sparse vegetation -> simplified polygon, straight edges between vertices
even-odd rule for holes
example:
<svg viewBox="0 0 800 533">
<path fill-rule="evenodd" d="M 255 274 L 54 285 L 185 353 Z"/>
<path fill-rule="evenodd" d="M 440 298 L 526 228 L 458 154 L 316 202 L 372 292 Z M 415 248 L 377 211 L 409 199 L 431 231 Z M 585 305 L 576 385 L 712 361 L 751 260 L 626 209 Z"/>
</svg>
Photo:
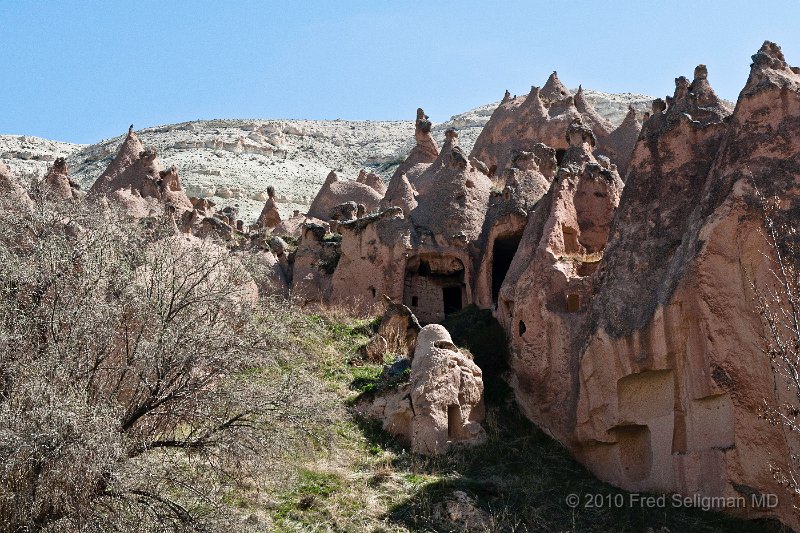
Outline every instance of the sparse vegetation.
<svg viewBox="0 0 800 533">
<path fill-rule="evenodd" d="M 568 493 L 625 495 L 590 476 L 563 448 L 522 417 L 502 376 L 507 358 L 502 331 L 489 312 L 470 307 L 447 318 L 455 342 L 471 352 L 485 371 L 488 443 L 431 459 L 404 451 L 378 424 L 358 417 L 358 401 L 382 387 L 384 361 L 363 361 L 358 350 L 378 328 L 376 318 L 353 318 L 344 313 L 300 311 L 288 303 L 255 298 L 248 291 L 249 273 L 229 255 L 211 247 L 184 246 L 160 226 L 129 223 L 108 211 L 94 213 L 81 204 L 54 206 L 39 198 L 32 212 L 5 206 L 0 234 L 0 519 L 6 531 L 387 531 L 452 531 L 461 526 L 449 513 L 446 503 L 462 493 L 482 518 L 481 531 L 636 531 L 665 527 L 678 531 L 761 530 L 768 526 L 701 511 L 622 508 L 571 509 L 563 500 Z"/>
<path fill-rule="evenodd" d="M 398 446 L 377 422 L 360 419 L 352 408 L 337 425 L 328 446 L 317 450 L 316 458 L 297 461 L 291 487 L 277 495 L 280 505 L 269 515 L 274 531 L 336 531 L 435 532 L 458 531 L 459 523 L 451 521 L 443 511 L 445 503 L 457 490 L 468 494 L 488 519 L 481 531 L 638 531 L 667 529 L 671 531 L 780 531 L 773 522 L 748 522 L 715 513 L 689 509 L 640 509 L 629 506 L 618 508 L 572 509 L 564 502 L 568 493 L 597 494 L 626 498 L 625 492 L 598 481 L 570 456 L 564 448 L 526 420 L 517 409 L 511 391 L 501 377 L 505 356 L 491 354 L 501 343 L 493 336 L 499 327 L 488 312 L 469 307 L 447 319 L 455 340 L 469 347 L 477 360 L 497 360 L 496 372 L 489 372 L 486 385 L 488 443 L 479 447 L 459 449 L 443 457 L 429 458 L 413 454 Z M 358 347 L 365 341 L 374 322 L 318 313 L 307 318 L 313 326 L 301 342 L 314 346 L 320 355 L 319 368 L 329 386 L 349 406 L 370 390 L 364 384 L 376 385 L 383 365 L 357 361 Z"/>
</svg>

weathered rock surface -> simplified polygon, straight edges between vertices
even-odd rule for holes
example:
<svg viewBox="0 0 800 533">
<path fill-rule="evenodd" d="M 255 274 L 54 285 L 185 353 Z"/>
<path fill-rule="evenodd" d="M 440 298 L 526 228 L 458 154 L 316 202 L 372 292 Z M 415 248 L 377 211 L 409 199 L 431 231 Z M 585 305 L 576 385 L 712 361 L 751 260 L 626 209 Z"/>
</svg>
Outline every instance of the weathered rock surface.
<svg viewBox="0 0 800 533">
<path fill-rule="evenodd" d="M 366 407 L 367 415 L 383 421 L 384 428 L 397 437 L 415 452 L 427 455 L 437 455 L 445 452 L 453 445 L 471 445 L 484 443 L 486 436 L 481 424 L 484 416 L 482 371 L 470 358 L 456 347 L 446 329 L 439 325 L 433 324 L 423 327 L 418 335 L 408 383 L 391 392 L 378 396 Z"/>
<path fill-rule="evenodd" d="M 10 207 L 16 206 L 22 208 L 31 205 L 31 200 L 27 193 L 20 183 L 16 180 L 9 169 L 0 161 L 0 198 Z"/>
<path fill-rule="evenodd" d="M 457 142 L 458 135 L 455 130 L 449 130 L 440 155 L 416 180 L 416 186 L 419 193 L 417 207 L 410 211 L 410 217 L 417 225 L 433 231 L 443 244 L 458 240 L 469 241 L 475 240 L 479 235 L 485 216 L 492 184 L 488 177 L 475 169 Z"/>
<path fill-rule="evenodd" d="M 257 224 L 261 227 L 272 229 L 278 226 L 282 220 L 277 206 L 274 187 L 269 186 L 267 190 L 268 197 L 258 219 Z"/>
<path fill-rule="evenodd" d="M 768 197 L 779 196 L 782 216 L 795 226 L 800 205 L 800 70 L 788 66 L 778 46 L 767 42 L 753 58 L 750 76 L 733 111 L 712 92 L 704 65 L 696 68 L 693 82 L 677 77 L 674 96 L 655 101 L 634 149 L 623 194 L 609 231 L 607 246 L 586 292 L 576 291 L 577 300 L 565 299 L 561 312 L 540 303 L 520 305 L 526 286 L 536 302 L 559 286 L 551 279 L 527 282 L 536 268 L 512 268 L 500 296 L 516 294 L 512 310 L 502 305 L 500 311 L 514 340 L 514 387 L 527 415 L 562 441 L 600 478 L 630 490 L 674 492 L 712 497 L 746 497 L 747 507 L 727 510 L 749 516 L 776 516 L 793 527 L 799 526 L 792 493 L 777 481 L 773 471 L 789 472 L 791 449 L 782 430 L 759 417 L 764 405 L 791 399 L 776 391 L 769 358 L 765 353 L 763 327 L 756 312 L 752 287 L 770 287 L 768 247 L 759 230 L 763 224 L 756 188 Z M 778 508 L 753 507 L 750 494 L 777 494 Z M 519 259 L 535 257 L 522 242 Z M 578 244 L 589 253 L 600 239 L 588 246 L 579 237 Z M 537 227 L 535 212 L 526 233 Z"/>
<path fill-rule="evenodd" d="M 40 186 L 46 194 L 62 200 L 79 198 L 79 185 L 69 177 L 67 163 L 64 158 L 59 158 L 53 163 Z"/>
<path fill-rule="evenodd" d="M 368 213 L 377 209 L 382 197 L 374 188 L 366 184 L 353 180 L 340 180 L 335 171 L 331 171 L 313 201 L 308 211 L 308 216 L 328 221 L 332 210 L 338 205 L 351 201 L 365 206 Z"/>
<path fill-rule="evenodd" d="M 149 216 L 155 212 L 159 212 L 166 206 L 178 211 L 192 211 L 194 207 L 183 189 L 175 165 L 165 170 L 155 151 L 144 147 L 131 127 L 125 140 L 119 149 L 117 155 L 105 171 L 93 185 L 89 192 L 92 197 L 106 196 L 115 200 L 123 206 L 129 214 L 139 218 Z"/>
<path fill-rule="evenodd" d="M 614 213 L 623 191 L 622 180 L 613 168 L 605 168 L 592 155 L 595 140 L 591 130 L 577 118 L 570 126 L 567 133 L 570 145 L 546 195 L 541 199 L 531 216 L 499 293 L 497 316 L 509 336 L 512 355 L 513 384 L 517 390 L 521 405 L 526 414 L 555 435 L 567 433 L 558 429 L 568 422 L 567 416 L 575 396 L 573 372 L 576 346 L 572 336 L 583 327 L 595 279 L 594 273 L 604 253 Z"/>
<path fill-rule="evenodd" d="M 765 332 L 757 314 L 753 287 L 772 287 L 768 247 L 760 232 L 764 220 L 759 195 L 774 199 L 779 219 L 795 228 L 800 217 L 800 69 L 788 66 L 778 46 L 768 41 L 753 57 L 750 75 L 735 108 L 713 93 L 705 66 L 697 66 L 692 80 L 677 77 L 673 95 L 653 101 L 649 113 L 620 104 L 617 121 L 581 86 L 574 94 L 553 74 L 544 86 L 457 119 L 472 136 L 486 123 L 470 154 L 460 146 L 456 130 L 439 131 L 419 109 L 413 143 L 384 190 L 382 173 L 363 170 L 355 181 L 340 181 L 332 171 L 309 209 L 282 216 L 290 200 L 259 195 L 260 225 L 273 230 L 248 233 L 233 204 L 216 211 L 211 195 L 235 201 L 243 189 L 233 186 L 188 200 L 174 168 L 166 170 L 131 130 L 92 191 L 120 199 L 135 216 L 148 216 L 167 205 L 184 215 L 163 218 L 191 233 L 225 239 L 230 249 L 250 249 L 271 273 L 276 286 L 297 295 L 303 304 L 333 303 L 368 312 L 392 298 L 378 334 L 365 349 L 366 358 L 375 360 L 394 350 L 412 357 L 410 382 L 375 398 L 366 410 L 418 453 L 439 454 L 458 442 L 482 442 L 482 372 L 436 322 L 472 303 L 494 311 L 511 343 L 511 383 L 524 414 L 560 441 L 598 477 L 626 489 L 730 497 L 776 493 L 779 507 L 727 509 L 748 516 L 776 516 L 792 527 L 800 528 L 792 493 L 773 474 L 792 470 L 792 456 L 799 443 L 760 416 L 765 404 L 797 401 L 776 383 L 763 343 Z M 175 150 L 207 150 L 260 160 L 286 150 L 292 139 L 326 137 L 287 123 L 279 129 L 262 124 L 243 136 L 183 144 Z M 0 162 L 0 194 L 29 206 L 30 196 Z M 75 197 L 65 166 L 58 162 L 43 181 L 63 198 Z"/>
<path fill-rule="evenodd" d="M 557 150 L 557 157 L 560 161 L 562 152 L 569 147 L 562 133 L 574 119 L 579 118 L 592 130 L 597 140 L 595 148 L 597 155 L 605 155 L 622 168 L 626 168 L 629 155 L 636 140 L 638 124 L 635 113 L 617 128 L 597 111 L 580 86 L 574 95 L 564 86 L 554 71 L 543 88 L 533 87 L 528 95 L 512 98 L 508 93 L 492 115 L 474 145 L 471 156 L 483 162 L 489 170 L 490 176 L 500 175 L 511 166 L 510 158 L 515 151 L 530 151 L 534 143 L 543 143 Z"/>
</svg>

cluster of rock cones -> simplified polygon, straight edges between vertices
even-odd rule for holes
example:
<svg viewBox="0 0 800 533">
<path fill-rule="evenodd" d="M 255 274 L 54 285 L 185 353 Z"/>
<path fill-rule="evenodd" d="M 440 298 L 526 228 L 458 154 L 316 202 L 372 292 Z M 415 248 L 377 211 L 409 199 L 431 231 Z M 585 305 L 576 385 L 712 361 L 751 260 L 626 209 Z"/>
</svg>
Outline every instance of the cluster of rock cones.
<svg viewBox="0 0 800 533">
<path fill-rule="evenodd" d="M 764 213 L 756 199 L 763 196 L 778 198 L 779 216 L 796 227 L 800 218 L 800 69 L 789 66 L 777 45 L 767 42 L 753 57 L 750 75 L 733 110 L 712 91 L 705 66 L 698 66 L 692 79 L 677 77 L 673 96 L 653 101 L 652 112 L 640 117 L 633 109 L 615 129 L 578 92 L 572 95 L 553 73 L 545 85 L 517 98 L 507 93 L 468 155 L 459 147 L 457 131 L 450 130 L 441 149 L 430 135 L 431 123 L 421 109 L 417 111 L 416 145 L 385 186 L 377 176 L 364 172 L 355 180 L 342 180 L 332 171 L 308 211 L 282 221 L 271 189 L 262 214 L 251 228 L 238 219 L 234 209 L 217 213 L 210 201 L 186 197 L 175 167 L 164 169 L 155 152 L 143 147 L 131 129 L 113 162 L 89 191 L 89 196 L 119 202 L 133 217 L 164 216 L 181 231 L 260 253 L 274 271 L 275 290 L 290 292 L 307 303 L 346 305 L 361 311 L 381 306 L 386 296 L 427 324 L 440 323 L 447 314 L 472 304 L 491 310 L 505 329 L 511 349 L 510 380 L 524 414 L 560 441 L 597 476 L 625 489 L 727 497 L 777 494 L 778 507 L 747 505 L 730 511 L 753 517 L 772 516 L 798 528 L 793 490 L 777 480 L 774 471 L 793 472 L 793 448 L 782 430 L 761 417 L 763 402 L 785 402 L 764 350 L 765 331 L 754 305 L 754 287 L 771 287 L 769 247 L 761 232 Z M 411 381 L 398 397 L 382 397 L 369 411 L 417 451 L 436 454 L 454 442 L 481 442 L 482 390 L 480 368 L 457 350 L 440 326 L 426 326 L 419 334 Z M 81 200 L 62 160 L 56 163 L 41 186 L 67 201 Z M 31 200 L 0 165 L 0 190 L 25 202 Z"/>
</svg>

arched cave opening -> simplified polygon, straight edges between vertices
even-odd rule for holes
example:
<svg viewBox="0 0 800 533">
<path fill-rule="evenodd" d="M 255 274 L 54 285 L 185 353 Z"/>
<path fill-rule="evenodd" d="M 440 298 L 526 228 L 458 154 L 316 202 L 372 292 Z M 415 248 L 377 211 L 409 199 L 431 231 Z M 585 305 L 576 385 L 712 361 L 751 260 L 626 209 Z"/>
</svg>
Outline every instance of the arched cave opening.
<svg viewBox="0 0 800 533">
<path fill-rule="evenodd" d="M 492 301 L 496 304 L 498 300 L 500 289 L 510 268 L 513 259 L 517 251 L 523 235 L 520 233 L 509 236 L 498 238 L 494 241 L 492 259 L 491 286 L 492 284 Z"/>
</svg>

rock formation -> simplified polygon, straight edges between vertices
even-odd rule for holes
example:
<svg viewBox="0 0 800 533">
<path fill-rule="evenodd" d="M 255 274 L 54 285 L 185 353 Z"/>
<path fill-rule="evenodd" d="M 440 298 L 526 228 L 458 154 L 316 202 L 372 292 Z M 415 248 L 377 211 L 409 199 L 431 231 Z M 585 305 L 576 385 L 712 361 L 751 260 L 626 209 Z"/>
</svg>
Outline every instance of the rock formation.
<svg viewBox="0 0 800 533">
<path fill-rule="evenodd" d="M 270 186 L 267 188 L 268 197 L 257 222 L 257 225 L 264 228 L 272 229 L 278 226 L 281 222 L 281 218 L 277 208 L 277 205 L 275 197 L 275 191 L 274 187 Z"/>
<path fill-rule="evenodd" d="M 606 155 L 622 169 L 627 168 L 627 159 L 637 136 L 631 132 L 639 126 L 635 114 L 614 130 L 610 123 L 598 113 L 584 95 L 582 88 L 573 96 L 560 81 L 554 71 L 543 88 L 533 87 L 528 95 L 512 98 L 507 94 L 483 129 L 472 150 L 471 156 L 485 164 L 491 176 L 500 175 L 511 166 L 510 158 L 514 151 L 530 151 L 533 144 L 543 143 L 557 150 L 557 160 L 561 160 L 561 154 L 569 147 L 563 136 L 564 131 L 575 118 L 581 118 L 582 122 L 592 129 L 598 141 L 595 149 L 596 155 Z"/>
<path fill-rule="evenodd" d="M 0 160 L 0 199 L 10 208 L 23 208 L 31 205 L 31 200 L 26 191 L 16 179 L 12 176 L 11 172 L 4 163 Z"/>
<path fill-rule="evenodd" d="M 800 203 L 800 70 L 789 66 L 777 45 L 766 43 L 754 57 L 750 75 L 734 110 L 712 91 L 705 66 L 699 64 L 691 81 L 679 76 L 672 96 L 655 100 L 642 125 L 633 109 L 614 131 L 587 103 L 580 90 L 572 97 L 553 75 L 541 92 L 535 87 L 526 98 L 504 98 L 469 157 L 458 147 L 456 132 L 449 132 L 440 154 L 411 180 L 400 172 L 383 199 L 384 211 L 340 224 L 339 262 L 329 278 L 328 301 L 375 305 L 385 295 L 401 303 L 423 323 L 440 322 L 447 314 L 470 303 L 493 310 L 511 342 L 510 381 L 523 413 L 570 449 L 575 456 L 602 479 L 629 490 L 730 497 L 778 494 L 779 507 L 735 509 L 745 516 L 774 516 L 797 528 L 793 496 L 772 473 L 791 471 L 795 442 L 761 416 L 764 404 L 796 401 L 778 388 L 764 344 L 765 331 L 756 311 L 754 287 L 771 287 L 769 248 L 760 230 L 764 222 L 760 197 L 775 198 L 778 218 L 796 228 Z M 451 379 L 416 361 L 438 328 L 426 326 L 418 337 L 410 384 L 378 397 L 369 410 L 392 433 L 421 453 L 436 453 L 445 448 L 443 401 L 431 392 Z M 427 360 L 446 358 L 446 338 L 439 336 Z M 376 335 L 370 351 L 385 354 L 388 342 Z"/>
<path fill-rule="evenodd" d="M 554 414 L 567 412 L 573 391 L 571 371 L 572 364 L 570 334 L 581 327 L 586 318 L 587 303 L 593 291 L 594 273 L 604 253 L 613 216 L 623 190 L 622 181 L 614 169 L 605 167 L 593 157 L 594 134 L 577 118 L 570 126 L 567 133 L 570 145 L 546 195 L 540 200 L 527 225 L 498 296 L 497 316 L 509 334 L 512 352 L 513 385 L 531 396 L 530 401 L 520 402 L 527 415 L 536 421 L 554 415 L 554 422 L 562 423 L 563 418 Z M 540 414 L 539 409 L 553 414 Z"/>
<path fill-rule="evenodd" d="M 120 174 L 133 165 L 145 148 L 133 130 L 132 124 L 125 138 L 119 148 L 115 157 L 100 177 L 95 181 L 90 190 L 90 194 L 104 194 L 110 192 L 116 188 L 113 185 Z"/>
<path fill-rule="evenodd" d="M 745 516 L 776 516 L 797 529 L 791 493 L 774 478 L 771 468 L 788 471 L 796 447 L 783 432 L 760 417 L 763 404 L 797 400 L 778 388 L 763 343 L 765 332 L 756 312 L 754 288 L 771 286 L 769 249 L 760 231 L 763 221 L 760 196 L 775 199 L 778 218 L 796 227 L 800 212 L 800 70 L 789 66 L 777 45 L 767 42 L 753 58 L 750 75 L 734 110 L 712 91 L 705 66 L 696 67 L 692 81 L 679 76 L 672 96 L 655 100 L 642 124 L 633 108 L 615 130 L 592 106 L 581 87 L 573 96 L 553 74 L 541 90 L 534 86 L 526 97 L 504 96 L 469 155 L 459 147 L 457 132 L 448 129 L 441 152 L 432 137 L 430 120 L 418 109 L 414 147 L 384 190 L 378 176 L 362 171 L 354 181 L 340 181 L 332 171 L 308 211 L 280 220 L 272 190 L 259 223 L 273 230 L 274 242 L 264 231 L 248 235 L 235 210 L 215 212 L 212 202 L 185 198 L 175 168 L 165 171 L 131 131 L 92 192 L 116 197 L 141 217 L 165 206 L 183 212 L 183 227 L 228 239 L 229 250 L 257 249 L 280 286 L 291 289 L 304 304 L 333 303 L 367 312 L 388 304 L 380 330 L 365 348 L 364 356 L 374 361 L 395 350 L 412 357 L 410 382 L 377 396 L 366 410 L 418 453 L 437 454 L 460 442 L 482 442 L 482 372 L 436 322 L 470 304 L 494 311 L 511 344 L 510 381 L 523 413 L 557 439 L 600 478 L 626 489 L 730 497 L 753 494 L 778 494 L 779 507 L 736 509 Z M 0 191 L 29 201 L 26 193 L 0 165 Z M 64 170 L 53 168 L 53 187 L 67 192 Z"/>
<path fill-rule="evenodd" d="M 439 325 L 433 324 L 423 327 L 417 337 L 415 353 L 411 363 L 410 382 L 391 392 L 377 397 L 367 409 L 368 416 L 381 420 L 385 429 L 394 435 L 415 452 L 427 455 L 436 455 L 446 452 L 452 445 L 471 445 L 483 443 L 487 437 L 481 425 L 484 416 L 482 372 L 469 356 L 456 347 L 446 329 Z"/>
<path fill-rule="evenodd" d="M 155 150 L 145 148 L 141 143 L 131 127 L 116 156 L 101 177 L 94 183 L 89 192 L 91 197 L 107 196 L 115 200 L 124 207 L 129 214 L 139 218 L 148 216 L 152 213 L 160 211 L 167 205 L 173 210 L 182 211 L 191 211 L 193 207 L 190 200 L 181 186 L 176 166 L 164 170 Z"/>
<path fill-rule="evenodd" d="M 418 193 L 408 179 L 407 175 L 403 173 L 391 181 L 383 198 L 380 205 L 381 209 L 387 209 L 393 207 L 401 208 L 406 215 L 418 205 L 417 199 Z"/>
<path fill-rule="evenodd" d="M 340 180 L 335 172 L 331 171 L 328 175 L 325 182 L 314 199 L 308 211 L 308 216 L 328 221 L 332 209 L 336 206 L 349 201 L 353 201 L 357 204 L 363 204 L 368 212 L 376 210 L 381 200 L 381 195 L 371 186 L 352 180 Z"/>
<path fill-rule="evenodd" d="M 430 133 L 432 125 L 422 108 L 418 108 L 415 126 L 415 145 L 405 159 L 398 167 L 393 174 L 381 203 L 381 208 L 395 207 L 402 207 L 405 211 L 405 206 L 410 204 L 408 189 L 404 182 L 408 182 L 412 191 L 417 178 L 439 157 L 439 149 L 437 144 Z"/>
<path fill-rule="evenodd" d="M 296 210 L 291 217 L 279 223 L 273 230 L 273 234 L 286 237 L 299 238 L 302 233 L 302 226 L 307 221 L 311 221 L 317 223 L 321 223 L 322 221 L 315 219 L 310 219 L 305 215 L 301 214 L 299 210 Z"/>
<path fill-rule="evenodd" d="M 754 306 L 753 287 L 769 286 L 769 249 L 760 231 L 763 215 L 756 192 L 781 198 L 781 215 L 789 222 L 800 210 L 800 70 L 788 66 L 778 46 L 767 42 L 753 58 L 752 71 L 733 111 L 712 92 L 704 65 L 696 68 L 693 82 L 677 77 L 674 96 L 654 102 L 652 114 L 646 119 L 631 158 L 626 185 L 610 227 L 585 241 L 579 216 L 576 227 L 559 219 L 563 231 L 550 240 L 555 247 L 571 245 L 581 262 L 573 272 L 562 267 L 556 278 L 534 279 L 538 264 L 525 239 L 501 292 L 500 316 L 512 336 L 514 385 L 518 400 L 528 416 L 567 445 L 584 464 L 601 478 L 629 490 L 667 492 L 714 497 L 746 497 L 747 507 L 730 511 L 750 516 L 775 516 L 797 528 L 792 495 L 776 479 L 772 471 L 789 471 L 791 449 L 782 431 L 759 417 L 765 403 L 787 401 L 777 389 L 763 341 L 765 333 Z M 777 494 L 779 505 L 774 509 L 753 507 L 750 494 Z M 606 231 L 609 238 L 601 257 L 586 255 L 596 251 Z M 537 228 L 538 208 L 526 230 L 526 237 Z"/>
<path fill-rule="evenodd" d="M 70 179 L 68 174 L 67 161 L 63 158 L 57 158 L 49 170 L 43 181 L 42 186 L 46 191 L 47 194 L 55 198 L 65 200 L 78 198 L 80 188 L 77 183 Z"/>
<path fill-rule="evenodd" d="M 442 236 L 440 241 L 449 243 L 459 240 L 471 241 L 478 237 L 485 215 L 492 183 L 485 175 L 477 171 L 468 160 L 466 154 L 458 147 L 456 130 L 448 130 L 445 143 L 439 156 L 417 180 L 417 188 L 419 194 L 417 207 L 409 213 L 415 224 L 429 229 Z"/>
<path fill-rule="evenodd" d="M 611 132 L 605 140 L 605 151 L 609 158 L 617 165 L 620 174 L 625 180 L 632 153 L 642 128 L 642 125 L 638 118 L 636 110 L 631 105 L 622 123 L 615 129 Z"/>
<path fill-rule="evenodd" d="M 369 186 L 374 189 L 379 195 L 383 196 L 386 192 L 387 188 L 386 186 L 378 175 L 372 172 L 368 173 L 362 168 L 356 180 L 358 183 L 362 183 Z"/>
</svg>

